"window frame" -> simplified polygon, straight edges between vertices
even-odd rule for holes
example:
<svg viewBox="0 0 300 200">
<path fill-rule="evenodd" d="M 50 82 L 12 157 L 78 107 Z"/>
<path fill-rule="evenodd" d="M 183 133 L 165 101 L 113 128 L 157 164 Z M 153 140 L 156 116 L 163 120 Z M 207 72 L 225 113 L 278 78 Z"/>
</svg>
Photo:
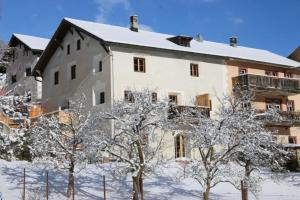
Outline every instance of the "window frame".
<svg viewBox="0 0 300 200">
<path fill-rule="evenodd" d="M 67 44 L 67 55 L 70 55 L 71 49 L 70 51 L 71 47 L 70 49 L 70 44 Z"/>
<path fill-rule="evenodd" d="M 248 73 L 248 69 L 246 68 L 239 68 L 239 75 L 243 75 Z M 244 71 L 244 72 L 243 73 L 243 71 Z"/>
<path fill-rule="evenodd" d="M 99 104 L 104 104 L 105 102 L 105 92 L 103 91 L 99 93 Z"/>
<path fill-rule="evenodd" d="M 190 63 L 190 75 L 193 77 L 199 77 L 199 65 L 195 63 Z"/>
<path fill-rule="evenodd" d="M 78 39 L 76 41 L 76 49 L 78 52 L 81 48 L 81 41 L 82 40 Z"/>
<path fill-rule="evenodd" d="M 146 59 L 141 57 L 134 57 L 133 60 L 134 72 L 137 72 L 146 73 Z"/>
<path fill-rule="evenodd" d="M 59 71 L 55 71 L 54 74 L 54 85 L 58 85 L 59 83 Z"/>
<path fill-rule="evenodd" d="M 287 100 L 287 105 L 286 103 L 287 108 L 287 112 L 294 112 L 295 110 L 295 101 L 293 100 Z"/>
<path fill-rule="evenodd" d="M 134 95 L 133 96 L 132 91 L 128 90 L 125 90 L 124 93 L 124 101 L 128 102 L 129 103 L 134 103 L 135 102 Z"/>
<path fill-rule="evenodd" d="M 266 110 L 269 110 L 271 108 L 275 109 L 277 108 L 280 112 L 282 109 L 282 107 L 281 103 L 282 105 L 282 101 L 281 99 L 271 98 L 266 98 L 265 100 L 266 106 Z M 277 107 L 278 106 L 280 107 Z"/>
<path fill-rule="evenodd" d="M 291 73 L 285 72 L 284 74 L 284 78 L 294 78 L 293 74 Z"/>
<path fill-rule="evenodd" d="M 72 80 L 76 79 L 76 64 L 72 65 L 70 67 L 70 80 Z"/>
<path fill-rule="evenodd" d="M 173 104 L 178 105 L 178 95 L 176 94 L 170 94 L 168 95 L 169 103 L 175 103 Z M 172 98 L 175 97 L 174 99 L 176 100 L 173 100 Z"/>
</svg>

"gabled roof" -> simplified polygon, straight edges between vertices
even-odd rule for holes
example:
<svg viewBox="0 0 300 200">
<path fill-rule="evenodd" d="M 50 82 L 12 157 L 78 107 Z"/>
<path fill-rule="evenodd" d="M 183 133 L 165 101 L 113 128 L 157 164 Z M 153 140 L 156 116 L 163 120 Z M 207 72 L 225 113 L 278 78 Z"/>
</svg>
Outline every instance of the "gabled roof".
<svg viewBox="0 0 300 200">
<path fill-rule="evenodd" d="M 11 38 L 9 42 L 9 46 L 14 46 L 14 44 L 18 41 L 19 41 L 25 45 L 32 50 L 43 51 L 46 47 L 49 41 L 50 41 L 49 39 L 33 36 L 26 35 L 20 34 L 18 34 L 14 33 Z"/>
<path fill-rule="evenodd" d="M 186 47 L 178 45 L 168 40 L 168 38 L 175 37 L 175 35 L 172 35 L 140 30 L 138 32 L 132 31 L 129 28 L 109 25 L 105 24 L 68 18 L 64 18 L 59 26 L 45 51 L 36 66 L 37 69 L 43 70 L 55 50 L 59 45 L 59 41 L 62 41 L 64 35 L 70 27 L 74 27 L 78 30 L 83 32 L 99 40 L 101 44 L 121 44 L 138 46 L 162 49 L 183 52 L 219 56 L 225 58 L 230 58 L 263 63 L 284 67 L 300 67 L 300 63 L 289 59 L 266 50 L 243 47 L 242 46 L 232 47 L 228 44 L 219 43 L 207 41 L 199 42 L 193 39 L 190 43 L 190 47 Z"/>
<path fill-rule="evenodd" d="M 290 59 L 300 62 L 300 46 L 299 46 L 287 57 Z"/>
</svg>

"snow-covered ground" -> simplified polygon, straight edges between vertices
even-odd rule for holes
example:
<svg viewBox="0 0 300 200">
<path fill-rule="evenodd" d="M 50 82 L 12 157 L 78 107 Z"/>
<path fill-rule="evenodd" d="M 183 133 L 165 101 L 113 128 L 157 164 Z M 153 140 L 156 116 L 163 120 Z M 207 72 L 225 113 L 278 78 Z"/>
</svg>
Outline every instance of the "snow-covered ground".
<svg viewBox="0 0 300 200">
<path fill-rule="evenodd" d="M 7 162 L 0 159 L 0 190 L 4 200 L 13 200 L 21 199 L 23 177 L 23 168 L 26 167 L 26 193 L 27 199 L 44 199 L 45 189 L 45 177 L 44 168 L 40 166 L 34 166 L 30 163 L 24 162 Z M 149 177 L 145 177 L 145 182 L 144 186 L 145 192 L 145 199 L 170 200 L 197 200 L 201 199 L 202 188 L 198 183 L 191 179 L 185 179 L 180 181 L 176 177 L 179 173 L 172 168 L 170 169 L 165 169 L 163 173 L 157 173 Z M 300 200 L 300 173 L 289 173 L 281 176 L 280 182 L 275 182 L 270 179 L 265 180 L 262 185 L 262 190 L 259 194 L 258 198 L 264 200 Z M 89 165 L 76 173 L 76 194 L 75 199 L 85 200 L 89 199 L 94 200 L 98 200 L 103 199 L 102 178 L 103 171 L 94 165 Z M 130 199 L 131 186 L 131 182 L 130 178 L 123 178 L 116 174 L 106 174 L 107 196 L 109 200 L 119 200 Z M 59 200 L 66 199 L 65 194 L 67 182 L 67 173 L 56 170 L 49 170 L 50 199 Z M 226 183 L 215 186 L 217 187 L 212 190 L 211 199 L 220 200 L 240 200 L 241 196 L 239 191 L 229 184 Z M 255 199 L 252 195 L 250 199 Z"/>
</svg>

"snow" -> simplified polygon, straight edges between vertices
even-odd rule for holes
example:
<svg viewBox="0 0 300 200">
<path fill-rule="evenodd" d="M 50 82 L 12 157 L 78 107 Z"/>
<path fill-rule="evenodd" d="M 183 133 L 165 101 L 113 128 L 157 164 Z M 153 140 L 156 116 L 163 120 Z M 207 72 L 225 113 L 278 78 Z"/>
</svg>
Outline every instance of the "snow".
<svg viewBox="0 0 300 200">
<path fill-rule="evenodd" d="M 242 46 L 232 47 L 227 44 L 213 42 L 207 41 L 199 42 L 192 39 L 190 47 L 184 47 L 176 44 L 166 39 L 175 36 L 171 35 L 141 30 L 137 32 L 132 31 L 128 28 L 97 23 L 95 22 L 86 21 L 68 18 L 64 18 L 64 19 L 78 27 L 83 29 L 97 37 L 102 39 L 108 42 L 134 45 L 158 48 L 172 50 L 212 55 L 233 58 L 241 59 L 251 61 L 255 61 L 272 64 L 281 65 L 289 67 L 300 67 L 300 63 L 294 61 L 282 56 L 275 54 L 269 51 L 259 49 L 243 47 Z"/>
<path fill-rule="evenodd" d="M 13 35 L 29 47 L 34 50 L 44 50 L 49 42 L 49 39 L 38 37 L 14 33 Z"/>
<path fill-rule="evenodd" d="M 201 199 L 202 192 L 201 187 L 197 182 L 192 179 L 183 179 L 181 182 L 178 178 L 178 170 L 176 164 L 172 163 L 159 170 L 153 175 L 144 177 L 145 182 L 144 186 L 145 192 L 145 199 L 158 200 L 197 200 Z M 27 162 L 15 161 L 9 162 L 0 160 L 0 191 L 5 200 L 15 200 L 20 199 L 22 192 L 22 179 L 23 168 L 26 167 L 26 186 L 27 190 L 26 197 L 39 195 L 40 199 L 44 199 L 43 196 L 45 193 L 45 166 L 40 166 Z M 91 164 L 82 169 L 77 169 L 75 176 L 76 199 L 86 200 L 91 199 L 102 199 L 103 195 L 102 187 L 102 180 L 103 168 L 109 169 L 112 164 L 98 165 Z M 268 178 L 263 183 L 261 192 L 257 197 L 262 200 L 295 200 L 300 199 L 300 173 L 289 173 L 283 175 L 279 178 L 280 182 L 274 181 Z M 106 172 L 107 198 L 117 200 L 129 199 L 131 190 L 131 182 L 130 175 L 126 178 Z M 67 199 L 64 195 L 67 184 L 67 171 L 61 171 L 53 169 L 49 169 L 49 175 L 50 199 Z M 241 200 L 240 192 L 228 183 L 221 183 L 212 189 L 211 199 L 216 200 Z M 266 177 L 271 174 L 265 172 L 264 176 Z M 252 194 L 249 199 L 255 199 Z"/>
</svg>

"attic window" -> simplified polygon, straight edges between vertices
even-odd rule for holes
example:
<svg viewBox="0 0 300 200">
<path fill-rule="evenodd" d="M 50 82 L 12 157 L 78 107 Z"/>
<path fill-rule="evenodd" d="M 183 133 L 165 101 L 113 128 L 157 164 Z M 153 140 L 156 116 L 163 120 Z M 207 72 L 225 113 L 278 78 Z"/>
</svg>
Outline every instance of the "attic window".
<svg viewBox="0 0 300 200">
<path fill-rule="evenodd" d="M 190 47 L 190 41 L 194 38 L 187 36 L 177 36 L 169 38 L 166 39 L 178 45 L 186 47 Z"/>
</svg>

